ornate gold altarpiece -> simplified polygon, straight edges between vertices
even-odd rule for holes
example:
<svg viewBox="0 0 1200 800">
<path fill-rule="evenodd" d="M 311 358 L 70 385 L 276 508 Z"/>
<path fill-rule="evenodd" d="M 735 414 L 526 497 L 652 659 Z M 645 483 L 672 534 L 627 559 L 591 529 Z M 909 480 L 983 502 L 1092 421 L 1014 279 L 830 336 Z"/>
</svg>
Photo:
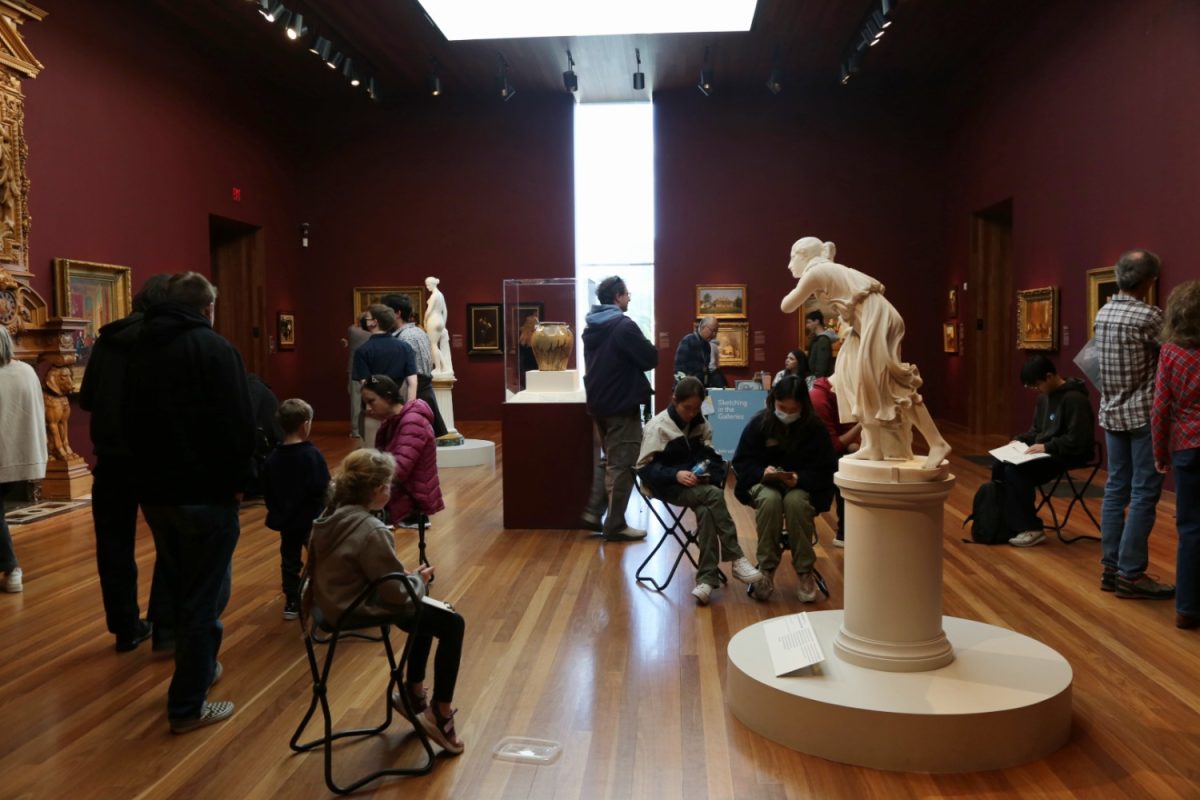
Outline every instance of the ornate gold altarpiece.
<svg viewBox="0 0 1200 800">
<path fill-rule="evenodd" d="M 53 426 L 48 440 L 57 442 L 51 449 L 46 478 L 42 485 L 42 495 L 49 498 L 76 498 L 91 491 L 91 475 L 85 463 L 62 435 L 70 410 L 67 387 L 73 386 L 72 367 L 75 361 L 75 337 L 85 329 L 86 321 L 51 317 L 47 303 L 31 286 L 28 247 L 31 220 L 28 212 L 29 180 L 25 169 L 28 150 L 24 135 L 23 80 L 35 78 L 42 68 L 23 40 L 18 26 L 29 20 L 41 21 L 47 12 L 22 0 L 0 0 L 0 324 L 7 327 L 14 340 L 17 358 L 35 364 L 48 364 L 43 380 L 47 425 Z"/>
</svg>

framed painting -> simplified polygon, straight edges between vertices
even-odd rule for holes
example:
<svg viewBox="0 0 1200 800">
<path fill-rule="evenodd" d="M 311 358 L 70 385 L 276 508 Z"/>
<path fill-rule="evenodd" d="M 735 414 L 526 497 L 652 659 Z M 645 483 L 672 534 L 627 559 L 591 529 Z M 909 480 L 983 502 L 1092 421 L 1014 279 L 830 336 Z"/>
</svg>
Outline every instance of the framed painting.
<svg viewBox="0 0 1200 800">
<path fill-rule="evenodd" d="M 718 346 L 718 366 L 722 367 L 749 366 L 749 323 L 744 321 L 733 322 L 729 321 L 722 321 L 714 340 Z"/>
<path fill-rule="evenodd" d="M 467 304 L 468 334 L 468 355 L 500 355 L 503 349 L 503 319 L 500 302 L 488 304 Z"/>
<path fill-rule="evenodd" d="M 289 311 L 279 311 L 277 315 L 278 329 L 278 350 L 282 351 L 287 350 L 293 350 L 295 347 L 295 317 L 293 313 Z"/>
<path fill-rule="evenodd" d="M 948 293 L 948 316 L 952 318 L 957 317 L 957 307 L 958 303 L 957 292 L 956 288 L 951 288 Z"/>
<path fill-rule="evenodd" d="M 1058 287 L 1045 288 L 1017 291 L 1017 348 L 1023 350 L 1039 350 L 1052 351 L 1058 348 Z"/>
<path fill-rule="evenodd" d="M 956 323 L 952 322 L 945 322 L 943 325 L 943 351 L 946 353 L 957 354 L 959 349 L 957 327 Z"/>
<path fill-rule="evenodd" d="M 77 392 L 82 382 L 82 376 L 101 326 L 129 315 L 132 309 L 131 268 L 107 264 L 58 258 L 53 261 L 56 309 L 59 316 L 86 320 L 87 324 L 82 333 L 76 335 L 75 342 L 76 360 L 72 370 L 74 377 L 72 391 Z"/>
<path fill-rule="evenodd" d="M 720 285 L 696 285 L 696 314 L 698 318 L 709 316 L 720 318 L 743 318 L 747 316 L 747 289 L 745 284 L 724 284 Z"/>
<path fill-rule="evenodd" d="M 529 302 L 510 305 L 508 311 L 509 316 L 506 329 L 511 335 L 516 337 L 515 345 L 529 345 L 528 340 L 536 324 L 545 319 L 544 308 L 544 302 Z"/>
<path fill-rule="evenodd" d="M 415 322 L 423 328 L 426 297 L 426 291 L 423 285 L 415 286 L 384 287 L 382 286 L 354 287 L 354 311 L 353 315 L 355 320 L 371 305 L 381 303 L 384 296 L 391 294 L 400 294 L 405 295 L 409 298 L 415 313 Z"/>
<path fill-rule="evenodd" d="M 1090 340 L 1094 335 L 1094 324 L 1097 313 L 1119 290 L 1116 280 L 1114 267 L 1105 267 L 1087 271 L 1087 323 Z M 1157 305 L 1157 289 L 1158 279 L 1155 278 L 1150 287 L 1146 302 L 1152 305 Z"/>
</svg>

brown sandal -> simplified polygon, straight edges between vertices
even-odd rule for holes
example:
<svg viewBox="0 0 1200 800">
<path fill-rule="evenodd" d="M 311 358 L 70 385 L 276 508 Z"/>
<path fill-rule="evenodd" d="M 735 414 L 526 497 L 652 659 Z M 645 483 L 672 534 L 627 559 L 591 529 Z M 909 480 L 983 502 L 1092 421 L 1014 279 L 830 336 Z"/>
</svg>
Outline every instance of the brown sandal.
<svg viewBox="0 0 1200 800">
<path fill-rule="evenodd" d="M 428 737 L 450 754 L 455 755 L 461 754 L 465 748 L 465 744 L 457 737 L 454 726 L 453 719 L 457 712 L 457 708 L 447 717 L 443 717 L 438 711 L 436 705 L 431 705 L 427 713 L 420 715 L 420 722 Z"/>
<path fill-rule="evenodd" d="M 399 689 L 393 691 L 391 695 L 391 701 L 393 708 L 416 728 L 420 724 L 419 720 L 429 708 L 427 699 L 428 689 L 423 689 L 419 695 L 411 692 L 406 686 L 403 690 L 407 692 L 412 712 L 411 716 L 403 704 Z"/>
</svg>

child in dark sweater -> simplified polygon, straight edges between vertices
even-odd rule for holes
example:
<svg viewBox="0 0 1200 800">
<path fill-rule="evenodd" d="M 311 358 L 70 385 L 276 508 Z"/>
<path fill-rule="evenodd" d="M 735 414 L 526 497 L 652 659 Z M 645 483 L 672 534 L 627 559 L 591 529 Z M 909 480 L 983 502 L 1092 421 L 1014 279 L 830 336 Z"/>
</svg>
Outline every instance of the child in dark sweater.
<svg viewBox="0 0 1200 800">
<path fill-rule="evenodd" d="M 330 478 L 326 462 L 320 451 L 309 440 L 313 416 L 313 408 L 303 400 L 292 398 L 280 404 L 278 415 L 284 438 L 282 444 L 273 451 L 264 465 L 263 490 L 268 512 L 265 525 L 280 533 L 281 578 L 285 604 L 282 617 L 287 620 L 295 619 L 299 611 L 300 575 L 303 564 L 301 550 L 307 546 L 313 521 L 319 516 L 325 505 Z"/>
</svg>

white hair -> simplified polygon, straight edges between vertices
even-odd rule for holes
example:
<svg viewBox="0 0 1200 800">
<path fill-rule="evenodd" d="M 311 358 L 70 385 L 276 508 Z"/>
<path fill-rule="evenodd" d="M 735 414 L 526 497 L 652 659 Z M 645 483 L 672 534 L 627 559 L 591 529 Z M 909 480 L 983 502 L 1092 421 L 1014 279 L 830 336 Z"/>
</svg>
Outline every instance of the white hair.
<svg viewBox="0 0 1200 800">
<path fill-rule="evenodd" d="M 0 367 L 6 366 L 12 361 L 14 352 L 14 344 L 6 326 L 0 326 Z"/>
</svg>

